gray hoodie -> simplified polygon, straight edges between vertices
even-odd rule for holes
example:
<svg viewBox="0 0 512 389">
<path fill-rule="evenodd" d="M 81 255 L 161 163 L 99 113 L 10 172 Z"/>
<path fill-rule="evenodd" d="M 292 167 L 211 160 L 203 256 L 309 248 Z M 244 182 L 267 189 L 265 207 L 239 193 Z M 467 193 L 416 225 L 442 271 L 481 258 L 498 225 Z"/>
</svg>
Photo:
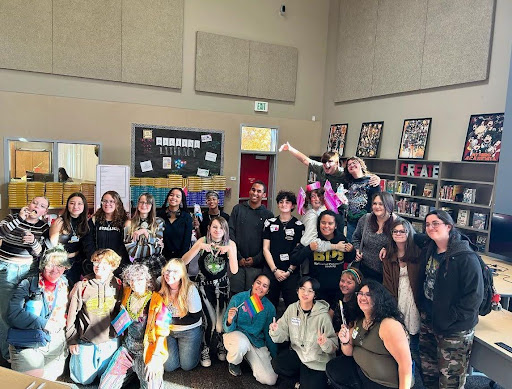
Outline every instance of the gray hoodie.
<svg viewBox="0 0 512 389">
<path fill-rule="evenodd" d="M 306 314 L 302 309 L 299 301 L 290 305 L 287 309 L 282 317 L 278 320 L 278 327 L 276 331 L 269 330 L 270 336 L 275 343 L 281 343 L 289 340 L 291 343 L 291 348 L 296 352 L 302 363 L 312 370 L 325 371 L 327 362 L 335 357 L 338 341 L 332 325 L 331 319 L 328 313 L 329 309 L 328 303 L 323 300 L 317 300 L 314 305 L 310 313 Z M 321 346 L 317 342 L 319 332 L 323 333 L 327 339 L 325 343 Z"/>
</svg>

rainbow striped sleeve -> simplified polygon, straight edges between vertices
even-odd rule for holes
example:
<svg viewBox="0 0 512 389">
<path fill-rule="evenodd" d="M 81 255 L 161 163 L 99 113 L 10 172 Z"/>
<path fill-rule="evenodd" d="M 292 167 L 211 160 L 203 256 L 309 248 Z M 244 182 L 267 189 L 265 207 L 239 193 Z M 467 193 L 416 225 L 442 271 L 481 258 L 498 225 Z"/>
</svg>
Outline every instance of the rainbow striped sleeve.
<svg viewBox="0 0 512 389">
<path fill-rule="evenodd" d="M 256 314 L 264 310 L 263 304 L 262 303 L 259 297 L 255 295 L 252 295 L 251 297 L 244 302 L 244 305 L 251 318 Z"/>
</svg>

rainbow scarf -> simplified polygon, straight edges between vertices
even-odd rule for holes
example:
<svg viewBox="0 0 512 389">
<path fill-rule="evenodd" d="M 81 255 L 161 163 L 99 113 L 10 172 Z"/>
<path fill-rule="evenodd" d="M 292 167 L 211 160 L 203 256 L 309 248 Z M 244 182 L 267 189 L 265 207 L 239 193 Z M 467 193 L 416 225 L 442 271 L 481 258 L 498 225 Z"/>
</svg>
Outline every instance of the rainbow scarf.
<svg viewBox="0 0 512 389">
<path fill-rule="evenodd" d="M 244 309 L 250 316 L 252 318 L 258 313 L 264 310 L 264 307 L 260 299 L 257 295 L 252 295 L 250 298 L 244 301 Z"/>
<path fill-rule="evenodd" d="M 155 324 L 159 327 L 162 328 L 167 328 L 171 325 L 172 321 L 172 314 L 165 304 L 162 303 L 160 311 L 157 313 L 156 318 Z"/>
</svg>

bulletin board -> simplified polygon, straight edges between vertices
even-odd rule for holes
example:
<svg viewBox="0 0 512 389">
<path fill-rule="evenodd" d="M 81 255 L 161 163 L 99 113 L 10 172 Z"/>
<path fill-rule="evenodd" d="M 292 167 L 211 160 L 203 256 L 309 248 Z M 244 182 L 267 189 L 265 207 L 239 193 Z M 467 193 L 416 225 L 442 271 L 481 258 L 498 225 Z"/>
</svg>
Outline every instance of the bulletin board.
<svg viewBox="0 0 512 389">
<path fill-rule="evenodd" d="M 131 164 L 132 174 L 136 177 L 165 177 L 169 174 L 177 174 L 185 176 L 204 176 L 221 175 L 223 171 L 223 155 L 224 131 L 183 127 L 173 127 L 139 124 L 132 124 L 132 147 Z"/>
</svg>

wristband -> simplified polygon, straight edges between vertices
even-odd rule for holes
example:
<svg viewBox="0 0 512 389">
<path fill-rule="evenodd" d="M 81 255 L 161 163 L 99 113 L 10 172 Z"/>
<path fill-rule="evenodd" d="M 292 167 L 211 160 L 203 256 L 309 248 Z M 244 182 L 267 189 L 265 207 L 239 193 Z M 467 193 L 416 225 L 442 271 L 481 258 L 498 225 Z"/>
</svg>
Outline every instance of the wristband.
<svg viewBox="0 0 512 389">
<path fill-rule="evenodd" d="M 287 269 L 287 273 L 288 271 L 291 275 L 292 274 L 294 270 L 290 267 Z"/>
<path fill-rule="evenodd" d="M 350 341 L 348 342 L 344 343 L 346 342 L 341 342 L 343 346 L 344 345 L 350 345 Z"/>
<path fill-rule="evenodd" d="M 276 272 L 278 269 L 276 266 L 272 271 L 272 273 L 276 273 Z"/>
</svg>

